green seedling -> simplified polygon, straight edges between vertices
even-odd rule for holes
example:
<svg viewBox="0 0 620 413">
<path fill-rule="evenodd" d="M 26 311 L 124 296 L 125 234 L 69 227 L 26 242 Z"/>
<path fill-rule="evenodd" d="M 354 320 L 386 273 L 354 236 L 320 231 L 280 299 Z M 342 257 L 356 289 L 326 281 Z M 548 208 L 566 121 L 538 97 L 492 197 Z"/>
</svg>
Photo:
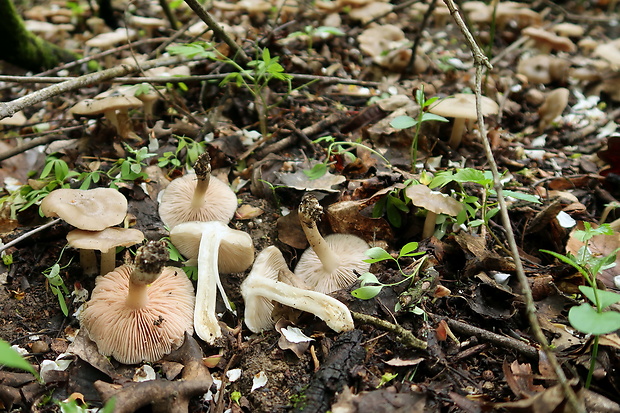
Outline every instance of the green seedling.
<svg viewBox="0 0 620 413">
<path fill-rule="evenodd" d="M 3 263 L 7 268 L 10 272 L 11 265 L 13 264 L 13 255 L 11 254 L 6 254 L 5 251 L 2 251 L 1 255 Z"/>
<path fill-rule="evenodd" d="M 287 37 L 291 38 L 296 37 L 306 36 L 308 45 L 308 53 L 312 50 L 313 46 L 314 38 L 322 38 L 332 36 L 343 36 L 346 34 L 341 30 L 334 27 L 324 26 L 314 27 L 310 26 L 306 26 L 303 31 L 298 31 L 290 33 Z"/>
<path fill-rule="evenodd" d="M 140 180 L 144 180 L 148 179 L 148 175 L 142 170 L 147 166 L 145 160 L 156 155 L 153 153 L 148 153 L 148 148 L 144 147 L 139 149 L 135 149 L 126 144 L 125 147 L 131 156 L 117 160 L 107 173 L 108 177 L 112 180 L 110 187 L 116 188 L 118 183 L 123 182 Z"/>
<path fill-rule="evenodd" d="M 13 349 L 9 343 L 5 341 L 0 339 L 0 365 L 3 365 L 7 367 L 14 368 L 26 371 L 34 375 L 37 379 L 37 380 L 41 381 L 40 377 L 32 365 L 21 356 L 17 351 Z"/>
<path fill-rule="evenodd" d="M 409 116 L 398 116 L 389 123 L 394 129 L 408 129 L 414 127 L 416 127 L 410 150 L 411 164 L 411 169 L 415 174 L 417 159 L 419 135 L 424 122 L 434 121 L 447 122 L 449 121 L 444 117 L 428 112 L 429 107 L 438 100 L 438 97 L 433 97 L 426 100 L 424 93 L 424 88 L 422 87 L 416 90 L 415 97 L 417 103 L 420 109 L 417 118 L 413 118 Z"/>
<path fill-rule="evenodd" d="M 205 152 L 206 142 L 197 142 L 193 139 L 182 136 L 172 135 L 178 140 L 177 149 L 173 152 L 165 152 L 162 157 L 158 157 L 158 167 L 166 167 L 179 168 L 183 166 L 190 166 L 194 165 L 199 155 Z M 185 159 L 181 159 L 182 150 L 185 149 Z"/>
<path fill-rule="evenodd" d="M 170 260 L 177 262 L 183 262 L 187 260 L 180 252 L 172 243 L 169 237 L 164 237 L 159 240 L 163 240 L 166 242 L 169 253 Z M 188 265 L 181 267 L 187 275 L 189 279 L 196 281 L 198 273 L 198 266 L 186 266 Z"/>
<path fill-rule="evenodd" d="M 387 372 L 383 374 L 380 380 L 380 382 L 377 386 L 377 388 L 381 388 L 382 387 L 397 377 L 399 375 L 396 373 L 391 373 Z"/>
<path fill-rule="evenodd" d="M 403 246 L 400 251 L 398 256 L 395 258 L 382 248 L 378 247 L 372 247 L 364 253 L 370 258 L 363 261 L 371 264 L 384 261 L 391 261 L 395 262 L 400 272 L 406 278 L 401 281 L 395 283 L 387 284 L 381 283 L 373 273 L 367 272 L 359 276 L 360 284 L 360 288 L 355 289 L 351 293 L 354 297 L 365 300 L 373 298 L 380 293 L 383 288 L 397 285 L 414 278 L 417 274 L 425 257 L 420 260 L 415 270 L 412 274 L 406 274 L 401 267 L 399 260 L 404 257 L 414 257 L 424 255 L 424 252 L 416 251 L 419 245 L 417 242 L 410 242 Z"/>
<path fill-rule="evenodd" d="M 584 230 L 575 231 L 574 236 L 584 244 L 575 255 L 568 253 L 564 255 L 553 251 L 546 250 L 542 251 L 575 268 L 581 274 L 588 285 L 578 287 L 582 294 L 591 303 L 585 302 L 578 306 L 574 306 L 569 310 L 568 319 L 571 325 L 580 332 L 594 336 L 590 366 L 585 386 L 589 388 L 596 365 L 600 335 L 607 334 L 620 329 L 620 312 L 608 310 L 610 306 L 620 301 L 620 294 L 614 292 L 599 289 L 596 281 L 598 276 L 602 271 L 614 267 L 617 253 L 620 249 L 616 249 L 606 256 L 598 256 L 592 253 L 589 247 L 589 243 L 594 236 L 601 235 L 613 235 L 614 231 L 608 224 L 604 224 L 597 228 L 593 228 L 589 222 L 584 222 Z"/>
<path fill-rule="evenodd" d="M 58 299 L 60 307 L 65 317 L 68 316 L 68 310 L 67 305 L 65 300 L 65 296 L 71 295 L 69 291 L 60 275 L 60 270 L 66 267 L 62 267 L 57 263 L 51 267 L 42 272 L 46 277 L 48 281 L 50 289 L 54 295 L 56 295 Z"/>
<path fill-rule="evenodd" d="M 242 395 L 242 393 L 238 391 L 233 391 L 232 393 L 231 391 L 230 397 L 231 401 L 239 405 Z"/>
<path fill-rule="evenodd" d="M 350 152 L 351 148 L 362 148 L 369 151 L 377 156 L 385 163 L 388 168 L 391 167 L 390 162 L 382 155 L 378 152 L 361 143 L 344 141 L 337 141 L 333 136 L 325 136 L 312 141 L 315 143 L 329 142 L 327 150 L 327 158 L 325 162 L 316 164 L 313 168 L 302 171 L 311 179 L 319 179 L 327 173 L 331 156 L 338 155 L 347 157 L 350 161 L 354 161 L 356 158 L 354 154 Z M 348 147 L 349 149 L 344 149 Z"/>
</svg>

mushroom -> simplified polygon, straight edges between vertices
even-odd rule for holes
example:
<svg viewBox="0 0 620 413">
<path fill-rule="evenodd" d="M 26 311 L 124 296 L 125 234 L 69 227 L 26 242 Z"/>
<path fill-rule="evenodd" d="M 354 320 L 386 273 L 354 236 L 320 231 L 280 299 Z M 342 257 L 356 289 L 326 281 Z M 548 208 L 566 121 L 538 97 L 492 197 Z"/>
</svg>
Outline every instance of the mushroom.
<svg viewBox="0 0 620 413">
<path fill-rule="evenodd" d="M 620 39 L 617 39 L 610 42 L 598 45 L 594 50 L 593 54 L 594 56 L 602 58 L 606 60 L 616 69 L 620 66 Z"/>
<path fill-rule="evenodd" d="M 53 191 L 44 198 L 40 207 L 43 214 L 48 217 L 59 217 L 68 223 L 80 229 L 91 231 L 100 231 L 108 227 L 121 223 L 127 214 L 127 198 L 117 190 L 110 188 L 98 188 L 85 190 L 62 188 Z"/>
<path fill-rule="evenodd" d="M 173 267 L 163 267 L 169 258 L 165 241 L 152 241 L 139 249 L 133 265 L 123 265 L 104 276 L 98 277 L 90 299 L 79 316 L 81 326 L 87 331 L 90 338 L 95 342 L 100 353 L 114 358 L 123 364 L 133 364 L 143 362 L 154 362 L 178 347 L 184 342 L 184 333 L 193 334 L 192 319 L 194 297 L 192 283 L 181 269 Z"/>
<path fill-rule="evenodd" d="M 194 166 L 195 173 L 191 173 L 172 181 L 164 191 L 160 202 L 159 211 L 160 216 L 165 225 L 172 229 L 180 223 L 194 221 L 216 221 L 229 222 L 233 217 L 237 207 L 237 199 L 235 194 L 228 185 L 216 178 L 211 176 L 211 168 L 209 155 L 205 152 L 199 156 Z"/>
<path fill-rule="evenodd" d="M 570 93 L 567 88 L 557 88 L 550 92 L 547 96 L 543 105 L 539 108 L 538 113 L 540 118 L 539 131 L 543 131 L 548 126 L 549 126 L 554 119 L 561 115 L 568 104 L 568 100 Z"/>
<path fill-rule="evenodd" d="M 97 250 L 101 252 L 101 257 L 100 274 L 104 275 L 114 270 L 116 266 L 116 247 L 128 247 L 140 243 L 144 239 L 144 235 L 140 230 L 115 227 L 111 227 L 100 231 L 88 231 L 77 229 L 72 231 L 67 234 L 67 240 L 70 246 L 80 250 L 80 261 L 85 271 L 93 264 L 93 251 Z M 96 268 L 96 260 L 94 264 Z"/>
<path fill-rule="evenodd" d="M 570 62 L 564 59 L 559 58 L 542 54 L 519 60 L 517 68 L 518 73 L 526 76 L 529 83 L 536 83 L 547 84 L 553 82 L 565 82 L 568 73 Z"/>
<path fill-rule="evenodd" d="M 461 211 L 463 207 L 461 203 L 445 194 L 434 191 L 424 185 L 419 184 L 410 186 L 405 189 L 405 194 L 412 201 L 413 205 L 426 209 L 427 213 L 424 224 L 422 238 L 428 238 L 434 234 L 437 214 L 445 214 L 455 216 Z"/>
<path fill-rule="evenodd" d="M 323 320 L 332 329 L 337 332 L 352 330 L 354 326 L 350 311 L 343 303 L 325 294 L 296 287 L 277 280 L 282 272 L 290 272 L 280 250 L 274 246 L 269 246 L 259 253 L 251 271 L 241 285 L 241 291 L 245 304 L 244 320 L 249 329 L 255 333 L 272 328 L 274 324 L 271 315 L 274 306 L 272 302 L 274 301 L 293 308 L 314 314 Z"/>
<path fill-rule="evenodd" d="M 187 258 L 197 258 L 198 270 L 196 293 L 196 305 L 194 313 L 194 327 L 199 337 L 210 344 L 214 344 L 215 340 L 222 335 L 216 315 L 216 289 L 218 289 L 228 310 L 233 311 L 220 280 L 220 272 L 224 273 L 241 272 L 248 268 L 254 260 L 254 249 L 251 237 L 247 233 L 229 228 L 225 223 L 218 221 L 210 221 L 206 222 L 186 222 L 175 226 L 170 233 L 170 239 L 174 246 Z"/>
<path fill-rule="evenodd" d="M 299 215 L 302 228 L 311 246 L 302 255 L 295 268 L 295 274 L 304 280 L 312 290 L 325 293 L 329 293 L 350 286 L 357 278 L 356 272 L 363 273 L 369 270 L 370 264 L 363 261 L 369 258 L 364 254 L 369 248 L 368 244 L 362 239 L 354 235 L 348 234 L 332 234 L 323 238 L 318 230 L 317 223 L 320 219 L 323 209 L 316 198 L 310 194 L 306 194 L 303 198 L 299 207 Z"/>
<path fill-rule="evenodd" d="M 119 136 L 123 139 L 139 139 L 139 136 L 133 132 L 128 112 L 131 109 L 142 107 L 143 103 L 141 100 L 133 96 L 118 95 L 120 96 L 111 96 L 100 99 L 86 99 L 73 106 L 68 112 L 75 116 L 96 117 L 103 115 L 116 129 Z"/>
<path fill-rule="evenodd" d="M 448 143 L 451 148 L 455 149 L 460 145 L 464 132 L 466 120 L 473 120 L 477 119 L 475 94 L 464 94 L 460 93 L 442 100 L 430 107 L 429 112 L 438 115 L 446 117 L 452 117 L 455 119 L 450 139 Z M 499 106 L 492 99 L 483 96 L 481 102 L 481 107 L 482 115 L 485 116 L 492 114 L 497 114 L 499 110 Z"/>
<path fill-rule="evenodd" d="M 557 35 L 540 28 L 534 27 L 527 27 L 522 30 L 522 34 L 531 38 L 534 42 L 537 48 L 543 52 L 548 54 L 553 50 L 557 50 L 567 52 L 573 52 L 576 50 L 576 46 L 569 38 Z"/>
<path fill-rule="evenodd" d="M 139 16 L 130 16 L 129 23 L 133 26 L 144 29 L 146 33 L 146 37 L 149 38 L 153 37 L 154 31 L 160 27 L 166 26 L 167 22 L 162 19 L 149 17 Z"/>
<path fill-rule="evenodd" d="M 112 32 L 103 33 L 93 37 L 85 42 L 86 46 L 102 49 L 107 49 L 119 43 L 126 43 L 136 35 L 136 31 L 132 29 L 129 29 L 121 27 Z"/>
</svg>

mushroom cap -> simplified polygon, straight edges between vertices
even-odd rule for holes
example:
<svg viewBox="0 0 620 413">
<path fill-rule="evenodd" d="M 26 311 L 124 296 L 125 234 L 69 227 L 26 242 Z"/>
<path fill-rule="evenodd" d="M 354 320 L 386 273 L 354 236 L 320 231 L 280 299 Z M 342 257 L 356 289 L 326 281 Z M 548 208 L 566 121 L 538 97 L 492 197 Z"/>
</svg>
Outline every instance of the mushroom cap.
<svg viewBox="0 0 620 413">
<path fill-rule="evenodd" d="M 133 96 L 119 95 L 115 95 L 99 99 L 86 99 L 77 103 L 69 111 L 70 114 L 80 116 L 96 116 L 101 115 L 108 111 L 119 110 L 127 110 L 142 107 L 143 103 L 141 100 Z"/>
<path fill-rule="evenodd" d="M 241 293 L 245 301 L 244 321 L 250 330 L 255 333 L 272 328 L 274 326 L 274 322 L 271 316 L 274 306 L 273 301 L 264 297 L 252 294 L 252 289 L 248 287 L 248 283 L 242 283 L 241 288 Z M 278 280 L 280 271 L 284 271 L 291 272 L 280 250 L 274 246 L 269 246 L 260 252 L 257 256 L 251 271 L 246 279 L 252 279 L 249 277 L 262 277 L 276 281 Z"/>
<path fill-rule="evenodd" d="M 474 120 L 477 119 L 475 94 L 464 94 L 460 93 L 447 98 L 442 99 L 437 103 L 433 105 L 429 108 L 429 112 L 438 115 L 446 117 L 461 118 Z M 492 114 L 497 114 L 499 110 L 498 104 L 491 99 L 487 97 L 482 96 L 481 105 L 482 114 L 485 116 Z"/>
<path fill-rule="evenodd" d="M 340 265 L 331 273 L 325 271 L 321 262 L 314 250 L 310 247 L 303 253 L 295 268 L 294 273 L 305 281 L 309 288 L 315 291 L 321 292 L 326 294 L 350 286 L 357 278 L 356 271 L 360 274 L 368 271 L 370 267 L 369 263 L 364 262 L 368 257 L 364 254 L 370 247 L 364 240 L 354 235 L 348 234 L 332 234 L 325 237 L 325 241 L 336 255 L 341 258 Z"/>
<path fill-rule="evenodd" d="M 198 208 L 193 208 L 191 204 L 197 184 L 196 174 L 192 173 L 171 181 L 164 191 L 160 202 L 159 211 L 160 216 L 165 225 L 172 229 L 180 223 L 194 221 L 216 221 L 229 222 L 233 217 L 237 207 L 237 197 L 227 184 L 212 176 L 210 178 L 208 187 L 202 205 Z"/>
<path fill-rule="evenodd" d="M 128 29 L 121 27 L 112 32 L 103 33 L 93 37 L 85 42 L 86 45 L 90 47 L 94 47 L 102 49 L 108 48 L 113 46 L 114 44 L 126 42 L 131 38 L 135 37 L 136 31 L 132 29 Z"/>
<path fill-rule="evenodd" d="M 592 54 L 595 56 L 600 57 L 606 60 L 615 66 L 620 66 L 620 39 L 617 39 L 610 42 L 598 45 Z"/>
<path fill-rule="evenodd" d="M 41 210 L 46 217 L 59 217 L 68 223 L 80 229 L 92 231 L 100 231 L 108 227 L 121 223 L 127 214 L 127 200 L 124 195 L 114 188 L 99 188 L 84 190 L 63 188 L 55 190 L 46 196 L 41 203 Z"/>
<path fill-rule="evenodd" d="M 125 247 L 134 245 L 140 243 L 144 238 L 144 234 L 140 231 L 136 229 L 131 229 L 116 227 L 110 227 L 100 231 L 88 231 L 77 229 L 70 231 L 67 235 L 67 240 L 70 246 L 74 248 L 83 249 L 96 250 L 105 252 L 117 247 L 121 246 Z"/>
<path fill-rule="evenodd" d="M 227 231 L 227 234 L 221 242 L 218 255 L 218 271 L 225 274 L 236 273 L 244 271 L 251 266 L 254 261 L 254 248 L 252 238 L 248 233 L 230 228 L 223 222 L 217 222 L 222 224 L 216 231 Z M 197 259 L 201 240 L 203 233 L 202 222 L 185 222 L 174 227 L 170 232 L 170 239 L 174 246 L 188 259 Z"/>
<path fill-rule="evenodd" d="M 528 36 L 536 42 L 547 46 L 552 49 L 567 52 L 573 52 L 576 50 L 576 46 L 569 38 L 557 35 L 540 28 L 530 26 L 522 30 L 522 34 Z"/>
<path fill-rule="evenodd" d="M 129 265 L 123 265 L 104 276 L 98 277 L 91 298 L 80 315 L 81 326 L 86 329 L 90 337 L 97 345 L 99 352 L 104 355 L 113 357 L 120 362 L 126 364 L 135 364 L 143 361 L 154 362 L 178 347 L 183 343 L 185 331 L 193 335 L 193 321 L 194 293 L 192 283 L 181 269 L 173 267 L 165 267 L 159 277 L 147 287 L 148 304 L 141 308 L 129 308 L 126 303 L 130 277 L 133 267 Z"/>
<path fill-rule="evenodd" d="M 406 196 L 411 199 L 412 203 L 416 206 L 420 207 L 437 214 L 445 214 L 455 216 L 461 211 L 463 207 L 461 203 L 445 194 L 439 192 L 433 191 L 425 185 L 413 185 L 406 188 L 405 191 Z"/>
</svg>

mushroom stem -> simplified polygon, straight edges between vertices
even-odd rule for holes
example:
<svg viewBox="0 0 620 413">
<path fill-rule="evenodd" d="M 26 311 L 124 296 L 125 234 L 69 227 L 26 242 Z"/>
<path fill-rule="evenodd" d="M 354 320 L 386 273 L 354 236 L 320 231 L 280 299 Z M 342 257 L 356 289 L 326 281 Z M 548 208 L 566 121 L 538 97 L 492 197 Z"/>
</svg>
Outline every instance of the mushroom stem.
<svg viewBox="0 0 620 413">
<path fill-rule="evenodd" d="M 211 175 L 210 156 L 205 152 L 198 157 L 193 167 L 197 178 L 196 188 L 195 189 L 191 204 L 192 208 L 199 208 L 203 205 L 205 196 L 208 188 Z"/>
<path fill-rule="evenodd" d="M 465 118 L 455 118 L 453 127 L 451 135 L 448 144 L 452 149 L 457 149 L 461 142 L 465 127 Z"/>
<path fill-rule="evenodd" d="M 166 243 L 163 241 L 151 241 L 144 246 L 139 248 L 135 258 L 133 270 L 130 275 L 128 293 L 126 301 L 128 306 L 135 308 L 141 308 L 145 306 L 148 300 L 147 289 L 149 284 L 155 281 L 160 275 L 169 257 Z"/>
<path fill-rule="evenodd" d="M 434 234 L 436 222 L 437 215 L 436 213 L 429 210 L 428 210 L 424 224 L 422 236 L 424 239 L 430 237 Z"/>
<path fill-rule="evenodd" d="M 80 262 L 84 275 L 92 275 L 97 274 L 97 261 L 95 253 L 93 250 L 85 249 L 80 249 L 79 252 Z"/>
<path fill-rule="evenodd" d="M 147 284 L 140 283 L 136 283 L 130 280 L 129 285 L 126 301 L 128 307 L 135 309 L 142 308 L 146 305 L 148 301 L 147 288 Z"/>
<path fill-rule="evenodd" d="M 116 268 L 116 248 L 112 248 L 106 251 L 101 251 L 100 274 L 104 275 L 112 271 Z"/>
<path fill-rule="evenodd" d="M 330 247 L 320 233 L 316 224 L 320 219 L 323 210 L 317 199 L 313 196 L 308 194 L 303 197 L 299 207 L 299 213 L 301 225 L 309 243 L 321 262 L 326 272 L 330 273 L 337 269 L 340 263 L 340 259 Z"/>
</svg>

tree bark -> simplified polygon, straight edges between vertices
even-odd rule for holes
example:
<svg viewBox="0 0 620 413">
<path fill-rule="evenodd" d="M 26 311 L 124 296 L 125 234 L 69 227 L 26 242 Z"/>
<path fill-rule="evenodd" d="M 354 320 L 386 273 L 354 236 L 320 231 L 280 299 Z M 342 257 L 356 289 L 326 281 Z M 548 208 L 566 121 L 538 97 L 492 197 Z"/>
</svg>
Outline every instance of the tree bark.
<svg viewBox="0 0 620 413">
<path fill-rule="evenodd" d="M 0 0 L 0 16 L 2 16 L 2 23 L 0 26 L 0 59 L 28 70 L 37 71 L 52 68 L 63 62 L 67 62 L 75 60 L 79 56 L 42 39 L 28 31 L 25 27 L 23 20 L 17 12 L 11 0 Z"/>
</svg>

